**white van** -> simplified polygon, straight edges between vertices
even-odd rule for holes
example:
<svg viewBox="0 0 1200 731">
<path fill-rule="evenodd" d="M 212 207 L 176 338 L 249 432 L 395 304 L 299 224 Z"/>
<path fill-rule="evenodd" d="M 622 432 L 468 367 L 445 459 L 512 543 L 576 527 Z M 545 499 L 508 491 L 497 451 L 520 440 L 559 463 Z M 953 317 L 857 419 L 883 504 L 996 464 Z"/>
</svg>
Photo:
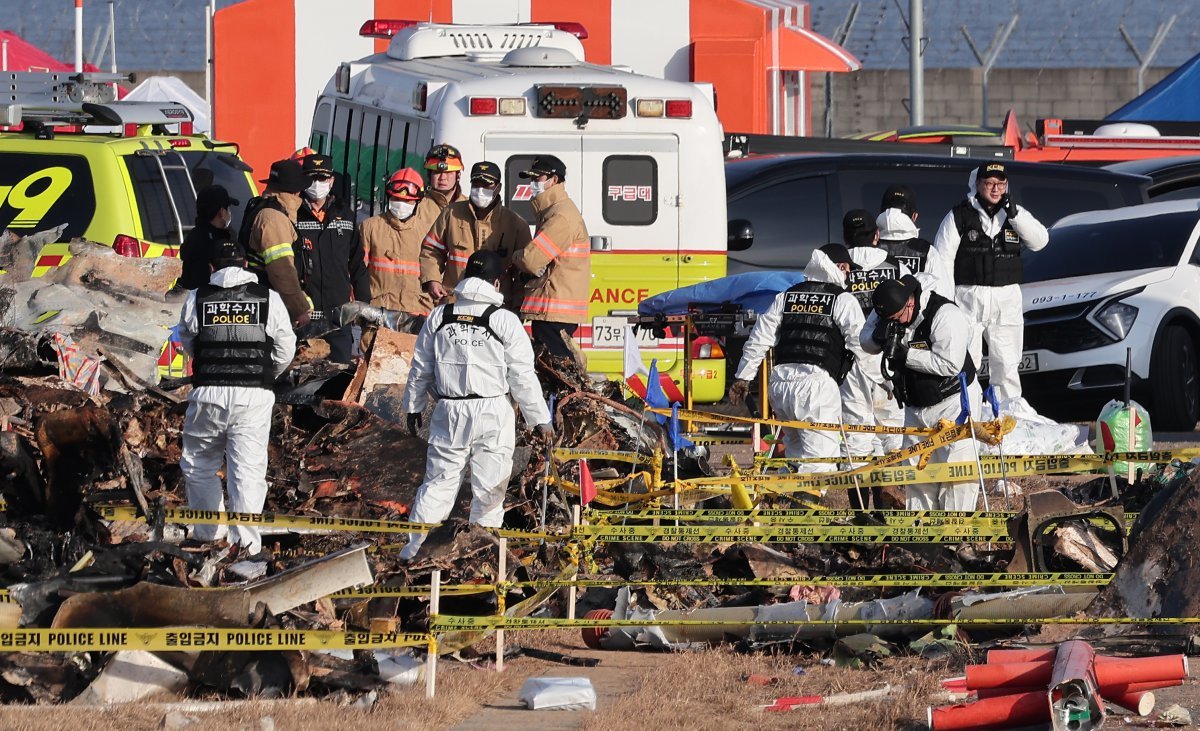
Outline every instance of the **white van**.
<svg viewBox="0 0 1200 731">
<path fill-rule="evenodd" d="M 621 374 L 624 315 L 633 314 L 641 300 L 666 290 L 724 276 L 727 229 L 721 129 L 714 110 L 711 87 L 642 76 L 620 68 L 585 63 L 577 24 L 492 26 L 439 25 L 412 21 L 372 20 L 364 24 L 361 34 L 391 38 L 386 52 L 342 64 L 317 101 L 310 146 L 331 156 L 349 189 L 343 191 L 365 217 L 380 210 L 384 180 L 403 166 L 421 169 L 425 154 L 436 143 L 452 144 L 461 151 L 466 168 L 485 158 L 499 165 L 504 173 L 504 202 L 532 223 L 529 185 L 517 176 L 539 154 L 556 154 L 567 166 L 566 190 L 582 213 L 593 239 L 591 323 L 580 328 L 576 337 L 588 356 L 590 372 Z M 681 337 L 658 341 L 645 334 L 641 343 L 644 359 L 658 358 L 660 370 L 682 372 Z"/>
</svg>

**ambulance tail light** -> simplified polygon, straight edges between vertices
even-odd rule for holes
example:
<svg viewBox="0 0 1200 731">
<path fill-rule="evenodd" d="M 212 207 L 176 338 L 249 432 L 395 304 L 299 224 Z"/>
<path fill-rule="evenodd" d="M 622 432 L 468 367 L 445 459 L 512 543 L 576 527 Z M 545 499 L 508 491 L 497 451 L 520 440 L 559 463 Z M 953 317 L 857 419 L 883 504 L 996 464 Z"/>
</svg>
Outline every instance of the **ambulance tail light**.
<svg viewBox="0 0 1200 731">
<path fill-rule="evenodd" d="M 190 136 L 194 134 L 194 122 L 180 122 L 180 130 L 179 135 Z"/>
<path fill-rule="evenodd" d="M 189 147 L 191 146 L 191 140 L 185 139 L 171 139 L 169 142 L 170 146 L 174 148 Z"/>
<path fill-rule="evenodd" d="M 692 118 L 692 100 L 688 99 L 679 99 L 677 100 L 666 100 L 665 105 L 666 118 Z"/>
<path fill-rule="evenodd" d="M 119 234 L 114 238 L 113 247 L 114 251 L 121 256 L 132 257 L 141 257 L 141 243 L 137 238 L 123 234 Z"/>
<path fill-rule="evenodd" d="M 664 101 L 660 99 L 637 99 L 635 107 L 635 114 L 639 117 L 664 117 Z"/>
<path fill-rule="evenodd" d="M 524 98 L 519 97 L 517 98 L 503 98 L 499 99 L 499 113 L 503 116 L 524 116 L 526 113 L 526 102 Z"/>
<path fill-rule="evenodd" d="M 497 115 L 498 111 L 498 99 L 493 97 L 470 97 L 469 102 L 469 115 L 476 116 Z"/>
<path fill-rule="evenodd" d="M 363 23 L 359 31 L 359 36 L 386 39 L 390 39 L 400 31 L 417 25 L 420 21 L 412 20 L 388 19 L 370 19 Z"/>
<path fill-rule="evenodd" d="M 719 343 L 713 339 L 708 337 L 699 337 L 694 340 L 692 344 L 692 358 L 697 359 L 719 359 L 725 357 L 723 349 Z"/>
</svg>

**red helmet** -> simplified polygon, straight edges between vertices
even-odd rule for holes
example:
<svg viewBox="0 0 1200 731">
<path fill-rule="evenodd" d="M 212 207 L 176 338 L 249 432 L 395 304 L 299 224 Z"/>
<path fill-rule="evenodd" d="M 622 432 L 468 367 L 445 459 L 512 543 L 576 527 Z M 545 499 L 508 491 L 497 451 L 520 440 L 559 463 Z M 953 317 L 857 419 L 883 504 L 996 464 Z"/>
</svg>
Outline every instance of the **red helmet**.
<svg viewBox="0 0 1200 731">
<path fill-rule="evenodd" d="M 310 155 L 316 154 L 316 150 L 307 146 L 296 150 L 290 157 L 291 160 L 301 161 Z"/>
<path fill-rule="evenodd" d="M 418 172 L 411 168 L 404 168 L 393 174 L 386 183 L 385 190 L 389 198 L 412 201 L 420 200 L 424 194 L 424 181 Z"/>
<path fill-rule="evenodd" d="M 446 144 L 440 144 L 433 147 L 427 155 L 424 165 L 425 169 L 437 172 L 463 171 L 464 167 L 460 152 L 453 146 Z"/>
</svg>

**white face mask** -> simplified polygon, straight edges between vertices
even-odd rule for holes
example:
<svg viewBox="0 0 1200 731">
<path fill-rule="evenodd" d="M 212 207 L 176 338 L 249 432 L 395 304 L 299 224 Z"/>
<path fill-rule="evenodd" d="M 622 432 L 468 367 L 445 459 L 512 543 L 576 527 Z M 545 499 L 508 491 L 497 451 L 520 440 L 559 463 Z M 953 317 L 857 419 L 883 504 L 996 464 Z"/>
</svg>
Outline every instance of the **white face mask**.
<svg viewBox="0 0 1200 731">
<path fill-rule="evenodd" d="M 491 205 L 495 199 L 496 191 L 493 189 L 481 187 L 472 187 L 470 193 L 470 199 L 473 204 L 481 208 L 486 208 Z"/>
<path fill-rule="evenodd" d="M 392 215 L 401 220 L 405 220 L 413 215 L 416 206 L 415 202 L 399 200 L 391 200 L 388 205 L 388 210 Z"/>
<path fill-rule="evenodd" d="M 311 201 L 318 201 L 328 197 L 332 186 L 332 180 L 319 181 L 315 179 L 304 192 L 305 197 Z"/>
<path fill-rule="evenodd" d="M 534 180 L 530 182 L 530 187 L 532 195 L 536 197 L 546 190 L 546 182 Z"/>
<path fill-rule="evenodd" d="M 215 227 L 223 229 L 230 227 L 232 220 L 232 215 L 228 208 L 221 210 L 215 218 L 216 220 Z"/>
</svg>

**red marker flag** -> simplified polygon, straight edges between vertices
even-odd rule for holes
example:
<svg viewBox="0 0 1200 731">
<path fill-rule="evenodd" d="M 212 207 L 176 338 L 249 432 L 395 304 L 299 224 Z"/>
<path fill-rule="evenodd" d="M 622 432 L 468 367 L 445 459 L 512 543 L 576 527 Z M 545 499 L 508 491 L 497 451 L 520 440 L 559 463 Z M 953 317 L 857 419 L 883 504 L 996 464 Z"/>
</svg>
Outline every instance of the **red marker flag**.
<svg viewBox="0 0 1200 731">
<path fill-rule="evenodd" d="M 595 485 L 586 459 L 580 459 L 580 475 L 579 479 L 581 504 L 586 505 L 596 498 L 597 493 Z"/>
</svg>

